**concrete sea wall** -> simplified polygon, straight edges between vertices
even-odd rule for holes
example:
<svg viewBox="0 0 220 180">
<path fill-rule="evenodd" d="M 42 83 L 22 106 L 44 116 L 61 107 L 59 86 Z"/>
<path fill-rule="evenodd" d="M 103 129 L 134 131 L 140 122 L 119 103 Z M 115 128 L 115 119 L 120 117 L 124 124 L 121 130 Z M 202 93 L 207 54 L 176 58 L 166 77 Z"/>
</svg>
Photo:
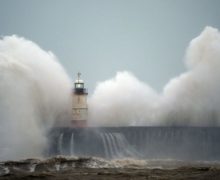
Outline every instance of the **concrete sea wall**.
<svg viewBox="0 0 220 180">
<path fill-rule="evenodd" d="M 192 160 L 220 160 L 220 128 L 216 127 L 98 127 L 91 127 L 89 128 L 56 128 L 52 129 L 48 136 L 50 143 L 48 153 L 50 155 L 63 155 L 86 156 L 92 156 L 110 158 L 136 158 L 159 159 L 169 159 Z"/>
</svg>

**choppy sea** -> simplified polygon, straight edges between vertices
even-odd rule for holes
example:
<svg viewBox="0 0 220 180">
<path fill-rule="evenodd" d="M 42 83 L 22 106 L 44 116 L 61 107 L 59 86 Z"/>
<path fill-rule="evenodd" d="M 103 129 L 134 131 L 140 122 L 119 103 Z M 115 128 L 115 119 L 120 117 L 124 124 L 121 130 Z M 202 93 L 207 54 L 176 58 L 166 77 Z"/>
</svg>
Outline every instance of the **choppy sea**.
<svg viewBox="0 0 220 180">
<path fill-rule="evenodd" d="M 220 161 L 187 161 L 168 159 L 134 159 L 130 158 L 118 159 L 106 159 L 95 157 L 73 157 L 58 156 L 45 159 L 28 159 L 17 161 L 6 161 L 0 163 L 0 176 L 4 176 L 8 174 L 19 173 L 30 172 L 28 173 L 39 172 L 56 172 L 70 170 L 76 168 L 97 168 L 95 169 L 102 168 L 117 168 L 121 169 L 125 168 L 132 169 L 173 169 L 181 167 L 216 167 L 220 168 Z"/>
</svg>

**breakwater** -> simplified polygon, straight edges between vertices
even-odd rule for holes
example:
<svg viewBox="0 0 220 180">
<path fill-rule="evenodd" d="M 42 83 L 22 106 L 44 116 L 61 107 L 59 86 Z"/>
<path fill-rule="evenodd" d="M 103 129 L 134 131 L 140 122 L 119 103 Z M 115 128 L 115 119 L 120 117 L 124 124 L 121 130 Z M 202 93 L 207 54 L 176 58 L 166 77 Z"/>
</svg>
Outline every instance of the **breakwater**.
<svg viewBox="0 0 220 180">
<path fill-rule="evenodd" d="M 118 158 L 134 158 L 157 159 L 170 159 L 193 160 L 220 160 L 220 128 L 216 127 L 98 127 L 90 127 L 88 128 L 55 128 L 51 130 L 48 136 L 50 143 L 48 153 L 50 155 L 61 155 L 84 156 L 89 156 L 102 157 L 111 159 Z"/>
</svg>

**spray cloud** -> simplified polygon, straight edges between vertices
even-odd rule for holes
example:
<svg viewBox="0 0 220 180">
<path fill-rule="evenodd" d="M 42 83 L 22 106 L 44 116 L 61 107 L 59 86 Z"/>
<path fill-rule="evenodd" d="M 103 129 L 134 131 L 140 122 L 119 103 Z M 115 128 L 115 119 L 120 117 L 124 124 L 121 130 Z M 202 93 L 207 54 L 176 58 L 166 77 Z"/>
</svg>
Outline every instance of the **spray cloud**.
<svg viewBox="0 0 220 180">
<path fill-rule="evenodd" d="M 41 156 L 46 144 L 46 131 L 52 126 L 54 121 L 58 118 L 60 119 L 65 118 L 64 115 L 68 113 L 71 86 L 70 81 L 62 67 L 59 64 L 55 56 L 50 52 L 46 52 L 32 42 L 16 36 L 8 36 L 0 40 L 0 153 L 0 160 L 13 159 L 19 159 L 29 157 Z"/>
<path fill-rule="evenodd" d="M 186 63 L 188 70 L 179 76 L 172 79 L 164 88 L 163 93 L 157 93 L 148 85 L 138 80 L 132 73 L 126 72 L 118 72 L 115 78 L 99 83 L 94 93 L 89 99 L 89 123 L 92 125 L 122 125 L 188 125 L 201 126 L 220 125 L 220 97 L 218 94 L 220 90 L 220 34 L 217 29 L 207 27 L 198 37 L 192 40 L 187 50 L 186 57 Z M 65 72 L 58 62 L 55 56 L 50 52 L 45 52 L 32 42 L 15 36 L 11 36 L 0 39 L 0 160 L 13 159 L 17 159 L 40 156 L 47 143 L 45 133 L 52 126 L 54 121 L 58 119 L 65 121 L 68 111 L 71 106 L 69 101 L 70 97 L 71 83 Z"/>
<path fill-rule="evenodd" d="M 114 78 L 98 84 L 93 95 L 89 100 L 91 124 L 104 125 L 134 125 L 166 125 L 201 126 L 214 126 L 220 124 L 220 98 L 219 94 L 220 90 L 220 33 L 218 30 L 211 27 L 206 27 L 202 33 L 196 38 L 191 41 L 186 53 L 185 61 L 188 68 L 186 72 L 170 80 L 164 88 L 162 93 L 157 93 L 148 85 L 141 82 L 130 73 L 126 72 L 118 72 L 115 78 Z"/>
</svg>

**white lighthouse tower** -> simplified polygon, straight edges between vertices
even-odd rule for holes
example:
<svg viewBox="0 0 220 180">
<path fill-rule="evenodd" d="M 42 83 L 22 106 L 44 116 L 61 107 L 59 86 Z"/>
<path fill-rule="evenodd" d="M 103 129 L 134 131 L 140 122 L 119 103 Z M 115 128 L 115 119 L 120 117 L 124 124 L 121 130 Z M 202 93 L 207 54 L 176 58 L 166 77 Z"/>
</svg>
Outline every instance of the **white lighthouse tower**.
<svg viewBox="0 0 220 180">
<path fill-rule="evenodd" d="M 87 89 L 84 88 L 84 83 L 82 79 L 80 79 L 81 73 L 77 73 L 78 77 L 74 84 L 73 94 L 72 99 L 72 120 L 71 122 L 73 127 L 78 127 L 82 128 L 87 126 L 88 112 L 87 98 L 88 92 L 87 94 Z"/>
</svg>

